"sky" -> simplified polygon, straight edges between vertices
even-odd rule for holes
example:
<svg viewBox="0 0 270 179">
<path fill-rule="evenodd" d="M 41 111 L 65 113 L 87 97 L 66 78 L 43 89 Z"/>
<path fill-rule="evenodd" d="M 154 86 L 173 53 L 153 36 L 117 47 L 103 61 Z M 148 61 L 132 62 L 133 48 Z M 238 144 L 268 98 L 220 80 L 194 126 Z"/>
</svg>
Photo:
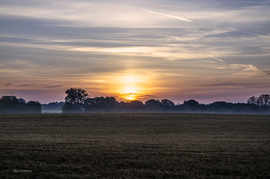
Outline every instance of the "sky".
<svg viewBox="0 0 270 179">
<path fill-rule="evenodd" d="M 28 100 L 33 100 L 45 103 L 56 101 L 64 101 L 66 90 L 70 88 L 81 88 L 87 90 L 89 97 L 106 96 L 113 96 L 119 101 L 131 100 L 168 99 L 180 104 L 185 100 L 194 99 L 201 103 L 209 103 L 217 101 L 236 102 L 246 102 L 249 97 L 270 94 L 270 0 L 157 0 L 30 0 L 0 0 L 0 96 L 11 95 Z"/>
</svg>

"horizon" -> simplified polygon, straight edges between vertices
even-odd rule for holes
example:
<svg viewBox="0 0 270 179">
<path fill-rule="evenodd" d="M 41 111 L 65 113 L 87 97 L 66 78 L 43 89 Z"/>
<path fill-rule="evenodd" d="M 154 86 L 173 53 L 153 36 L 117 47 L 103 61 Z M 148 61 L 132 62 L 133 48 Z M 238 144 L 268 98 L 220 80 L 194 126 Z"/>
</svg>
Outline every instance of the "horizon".
<svg viewBox="0 0 270 179">
<path fill-rule="evenodd" d="M 130 99 L 118 100 L 114 97 L 113 97 L 117 102 L 122 103 L 120 102 L 129 103 L 135 101 L 139 101 L 143 103 L 144 104 L 148 101 L 152 100 L 156 100 L 161 102 L 163 99 L 168 100 L 172 102 L 176 105 L 181 105 L 188 101 L 192 101 L 193 100 L 199 103 L 199 104 L 208 105 L 214 103 L 224 102 L 228 104 L 230 103 L 235 104 L 249 104 L 248 101 L 253 97 L 256 99 L 260 98 L 262 98 L 260 97 L 265 95 L 269 97 L 269 94 L 263 94 L 259 96 L 253 96 L 252 96 L 244 102 L 236 102 L 222 101 L 218 100 L 207 103 L 204 103 L 199 101 L 195 99 L 187 99 L 181 102 L 176 102 L 170 99 L 164 98 L 161 99 L 153 98 L 143 101 L 141 101 L 137 99 Z M 32 101 L 37 102 L 43 105 L 44 104 L 46 105 L 52 103 L 58 103 L 58 104 L 62 103 L 66 103 L 66 100 L 58 101 L 51 101 L 44 103 L 41 102 L 36 100 L 27 100 L 22 97 L 18 97 L 13 95 L 5 95 L 1 97 L 8 96 L 13 96 L 17 98 L 19 100 L 21 99 L 25 101 L 25 102 L 29 102 Z M 103 98 L 110 98 L 113 96 L 96 96 L 94 97 L 86 96 L 85 100 L 86 99 Z M 261 97 L 263 98 L 265 97 Z"/>
<path fill-rule="evenodd" d="M 208 104 L 218 101 L 246 103 L 251 96 L 257 96 L 270 93 L 270 10 L 270 0 L 247 0 L 242 2 L 215 0 L 207 0 L 203 2 L 196 0 L 184 0 L 180 2 L 175 0 L 146 1 L 118 0 L 91 1 L 77 0 L 36 1 L 32 0 L 23 1 L 11 0 L 1 3 L 0 12 L 0 74 L 0 96 L 7 96 L 11 95 L 30 101 L 38 101 L 43 104 L 51 102 L 61 102 L 65 100 L 65 91 L 70 88 L 81 88 L 86 90 L 90 98 L 102 96 L 113 96 L 117 101 L 136 100 L 144 102 L 150 99 L 168 99 L 178 104 L 182 104 L 184 100 L 194 99 L 200 103 Z"/>
</svg>

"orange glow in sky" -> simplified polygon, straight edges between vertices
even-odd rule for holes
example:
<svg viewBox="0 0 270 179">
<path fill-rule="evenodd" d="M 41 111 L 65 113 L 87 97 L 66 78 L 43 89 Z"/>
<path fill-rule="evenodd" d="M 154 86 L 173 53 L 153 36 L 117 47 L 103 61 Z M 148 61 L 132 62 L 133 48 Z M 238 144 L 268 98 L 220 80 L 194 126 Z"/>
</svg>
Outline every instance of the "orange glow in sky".
<svg viewBox="0 0 270 179">
<path fill-rule="evenodd" d="M 150 74 L 144 73 L 144 75 L 136 73 L 137 72 L 124 72 L 113 75 L 109 74 L 108 75 L 100 76 L 98 80 L 87 79 L 82 81 L 85 85 L 86 86 L 81 88 L 85 88 L 88 91 L 90 96 L 94 98 L 93 93 L 98 91 L 93 90 L 91 92 L 91 89 L 98 89 L 99 94 L 95 96 L 112 96 L 116 98 L 117 100 L 122 101 L 145 100 L 144 96 L 154 93 L 153 85 L 156 85 L 152 75 Z"/>
<path fill-rule="evenodd" d="M 139 90 L 138 86 L 140 85 L 139 82 L 141 81 L 140 78 L 140 77 L 133 75 L 129 76 L 126 76 L 120 77 L 121 86 L 120 95 L 123 98 L 127 100 L 135 100 L 137 99 L 137 95 L 139 91 Z"/>
</svg>

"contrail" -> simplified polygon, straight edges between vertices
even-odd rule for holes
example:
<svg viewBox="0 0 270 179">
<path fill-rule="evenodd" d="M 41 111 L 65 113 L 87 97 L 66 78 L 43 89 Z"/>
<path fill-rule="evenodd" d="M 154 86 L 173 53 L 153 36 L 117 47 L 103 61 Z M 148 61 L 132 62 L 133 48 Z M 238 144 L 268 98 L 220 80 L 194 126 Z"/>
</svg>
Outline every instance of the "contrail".
<svg viewBox="0 0 270 179">
<path fill-rule="evenodd" d="M 208 54 L 207 55 L 216 60 L 220 62 L 224 63 L 224 61 L 213 56 L 214 55 Z"/>
<path fill-rule="evenodd" d="M 261 37 L 265 37 L 261 35 L 256 33 L 248 32 L 242 31 L 232 28 L 227 28 L 233 31 L 242 32 L 243 33 L 255 35 Z"/>
<path fill-rule="evenodd" d="M 180 17 L 167 14 L 156 12 L 148 10 L 142 9 L 142 10 L 146 12 L 160 15 L 172 18 L 177 19 L 183 21 L 190 22 L 194 22 L 190 20 L 185 18 Z"/>
</svg>

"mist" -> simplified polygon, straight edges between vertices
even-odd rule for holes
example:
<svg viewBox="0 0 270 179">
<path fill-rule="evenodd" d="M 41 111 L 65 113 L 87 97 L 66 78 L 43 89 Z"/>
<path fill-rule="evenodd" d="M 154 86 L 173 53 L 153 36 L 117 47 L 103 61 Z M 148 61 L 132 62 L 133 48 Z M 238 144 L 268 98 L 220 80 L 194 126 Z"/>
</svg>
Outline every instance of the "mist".
<svg viewBox="0 0 270 179">
<path fill-rule="evenodd" d="M 27 102 L 21 98 L 17 99 L 17 96 L 2 96 L 0 100 L 0 114 L 9 114 L 50 113 L 61 113 L 65 114 L 72 113 L 195 113 L 230 114 L 270 114 L 270 95 L 266 94 L 261 95 L 258 97 L 253 96 L 247 99 L 247 103 L 234 103 L 222 101 L 218 101 L 208 104 L 200 103 L 194 99 L 184 100 L 182 104 L 176 104 L 172 101 L 168 99 L 150 99 L 145 102 L 134 100 L 118 101 L 113 97 L 99 97 L 89 98 L 85 90 L 78 88 L 71 88 L 66 91 L 67 95 L 64 102 L 51 102 L 47 104 L 41 104 L 37 101 L 29 101 Z"/>
</svg>

